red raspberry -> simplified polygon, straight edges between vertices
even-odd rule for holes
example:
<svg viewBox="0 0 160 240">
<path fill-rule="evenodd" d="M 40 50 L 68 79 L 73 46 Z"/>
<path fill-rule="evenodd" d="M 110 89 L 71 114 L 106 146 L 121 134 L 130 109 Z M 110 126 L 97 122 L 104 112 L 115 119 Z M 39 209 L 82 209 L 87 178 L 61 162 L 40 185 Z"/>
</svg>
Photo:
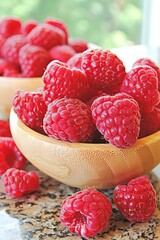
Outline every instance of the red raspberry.
<svg viewBox="0 0 160 240">
<path fill-rule="evenodd" d="M 50 58 L 49 52 L 44 49 L 40 47 L 27 44 L 20 49 L 19 54 L 19 61 L 22 71 L 24 77 L 41 77 L 45 70 L 47 66 L 51 59 Z"/>
<path fill-rule="evenodd" d="M 37 20 L 31 19 L 29 20 L 28 20 L 24 23 L 23 24 L 21 28 L 21 33 L 25 36 L 26 36 L 30 33 L 32 29 L 36 27 L 39 23 L 40 22 L 35 21 Z"/>
<path fill-rule="evenodd" d="M 65 37 L 65 41 L 64 44 L 67 44 L 68 42 L 68 29 L 66 25 L 62 20 L 54 18 L 49 17 L 47 18 L 46 18 L 44 22 L 58 28 L 62 31 L 63 31 Z"/>
<path fill-rule="evenodd" d="M 98 98 L 92 103 L 91 108 L 92 112 L 92 116 L 99 132 L 101 133 L 108 142 L 118 147 L 124 148 L 133 145 L 136 141 L 138 137 L 140 128 L 140 116 L 139 107 L 137 103 L 132 97 L 127 95 L 128 94 L 122 94 L 120 93 L 113 96 L 103 96 Z"/>
<path fill-rule="evenodd" d="M 63 98 L 61 99 L 57 99 L 48 105 L 48 109 L 45 115 L 43 122 L 43 126 L 44 130 L 48 136 L 52 137 L 59 140 L 73 142 L 89 142 L 93 139 L 95 131 L 95 125 L 93 124 L 91 112 L 90 108 L 84 103 L 77 99 L 67 98 Z"/>
<path fill-rule="evenodd" d="M 154 108 L 154 106 L 158 104 L 159 100 L 158 83 L 157 72 L 156 74 L 155 70 L 148 66 L 141 66 L 134 68 L 126 74 L 126 76 L 121 86 L 121 92 L 124 92 L 129 94 L 137 101 L 142 112 L 151 112 Z"/>
<path fill-rule="evenodd" d="M 7 61 L 12 62 L 18 64 L 19 64 L 19 52 L 22 46 L 24 46 L 26 43 L 26 38 L 22 35 L 15 35 L 10 37 L 5 41 L 5 43 L 3 45 L 1 50 L 2 54 L 2 55 Z"/>
<path fill-rule="evenodd" d="M 127 186 L 125 185 L 118 185 L 114 190 L 114 202 L 119 211 L 123 214 L 128 221 L 133 222 L 145 222 L 151 219 L 156 209 L 156 194 L 154 189 L 151 183 L 149 178 L 146 176 L 142 176 L 137 178 L 130 181 Z"/>
<path fill-rule="evenodd" d="M 8 169 L 12 167 L 18 169 L 23 169 L 26 163 L 26 159 L 20 151 L 16 145 L 12 137 L 0 137 L 0 175 L 1 175 Z"/>
<path fill-rule="evenodd" d="M 23 170 L 19 170 L 14 168 L 9 168 L 2 176 L 2 183 L 4 191 L 7 195 L 13 198 L 18 198 L 24 195 L 29 194 L 39 189 L 39 177 L 37 173 L 33 171 L 27 172 Z"/>
<path fill-rule="evenodd" d="M 15 112 L 24 124 L 25 124 L 29 127 L 38 132 L 42 132 L 43 133 L 42 129 L 43 123 L 43 118 L 46 112 L 47 108 L 47 107 L 43 99 L 43 97 L 42 93 L 37 91 L 33 92 L 26 92 L 22 90 L 17 90 L 12 99 L 12 102 L 13 108 Z"/>
<path fill-rule="evenodd" d="M 144 137 L 154 133 L 158 131 L 159 129 L 160 131 L 160 109 L 155 107 L 153 111 L 151 112 L 142 112 L 141 115 L 141 119 L 140 132 L 139 137 Z"/>
<path fill-rule="evenodd" d="M 109 89 L 115 87 L 113 86 L 120 85 L 124 79 L 125 75 L 126 75 L 125 68 L 122 61 L 118 58 L 115 54 L 108 50 L 98 49 L 89 49 L 83 53 L 83 55 L 81 63 L 81 67 L 85 72 L 87 76 L 94 86 L 101 90 L 105 90 L 106 93 L 108 88 Z"/>
<path fill-rule="evenodd" d="M 56 59 L 63 62 L 67 62 L 70 58 L 76 54 L 76 53 L 73 48 L 67 45 L 56 45 L 58 46 L 54 46 L 52 49 L 51 47 L 50 54 L 52 60 L 56 60 Z"/>
<path fill-rule="evenodd" d="M 83 52 L 88 49 L 88 42 L 84 41 L 86 40 L 80 39 L 70 39 L 69 43 L 69 47 L 70 45 L 75 51 L 76 52 L 78 53 Z"/>
<path fill-rule="evenodd" d="M 47 67 L 42 77 L 43 85 L 43 95 L 45 100 L 47 104 L 53 101 L 54 99 L 59 98 L 67 97 L 68 98 L 76 98 L 81 100 L 86 101 L 91 98 L 90 97 L 90 86 L 87 78 L 85 73 L 81 70 L 77 68 L 70 68 L 64 63 L 57 60 L 53 60 Z"/>
<path fill-rule="evenodd" d="M 160 70 L 158 66 L 155 64 L 157 63 L 155 63 L 149 58 L 142 58 L 138 59 L 133 65 L 133 68 L 138 66 L 142 66 L 146 65 L 151 67 L 156 71 L 158 78 L 158 82 L 159 90 L 160 92 Z"/>
<path fill-rule="evenodd" d="M 13 63 L 9 62 L 6 60 L 2 58 L 0 58 L 0 76 L 6 75 L 5 74 L 5 72 L 8 71 L 12 71 L 19 72 L 19 66 Z"/>
<path fill-rule="evenodd" d="M 11 137 L 10 125 L 9 124 L 8 120 L 0 119 L 0 137 Z"/>
<path fill-rule="evenodd" d="M 82 54 L 83 53 L 77 53 L 73 55 L 67 62 L 67 66 L 71 68 L 75 67 L 80 68 L 81 68 Z"/>
<path fill-rule="evenodd" d="M 20 34 L 21 24 L 22 26 L 21 20 L 19 18 L 7 16 L 0 19 L 0 33 L 3 37 L 7 38 L 13 35 Z"/>
<path fill-rule="evenodd" d="M 2 47 L 6 40 L 1 34 L 0 36 L 0 57 L 2 57 Z"/>
<path fill-rule="evenodd" d="M 47 50 L 51 49 L 52 47 L 57 45 L 61 45 L 65 44 L 64 33 L 58 28 L 52 26 L 48 24 L 40 24 L 33 28 L 32 30 L 27 36 L 28 43 L 29 43 L 32 45 L 34 45 L 45 48 Z"/>
<path fill-rule="evenodd" d="M 98 191 L 94 189 L 84 189 L 74 194 L 66 199 L 62 202 L 60 217 L 60 221 L 64 226 L 68 227 L 71 232 L 76 234 L 82 237 L 87 239 L 101 232 L 104 228 L 108 226 L 112 212 L 112 205 L 110 201 L 105 195 Z"/>
</svg>

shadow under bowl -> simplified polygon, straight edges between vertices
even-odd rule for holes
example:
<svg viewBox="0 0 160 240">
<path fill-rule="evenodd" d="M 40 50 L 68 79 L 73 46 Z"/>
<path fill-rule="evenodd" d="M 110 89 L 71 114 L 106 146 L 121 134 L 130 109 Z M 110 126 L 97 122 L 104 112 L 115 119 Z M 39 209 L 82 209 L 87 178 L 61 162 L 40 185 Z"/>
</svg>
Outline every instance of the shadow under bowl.
<svg viewBox="0 0 160 240">
<path fill-rule="evenodd" d="M 20 150 L 28 160 L 31 163 L 40 170 L 58 181 L 71 186 L 79 188 L 92 187 L 99 189 L 104 189 L 117 186 L 115 185 L 126 183 L 136 177 L 146 174 L 159 164 L 160 160 L 160 131 L 144 138 L 139 139 L 135 145 L 125 149 L 121 149 L 109 144 L 71 143 L 53 139 L 53 138 L 37 133 L 28 127 L 20 120 L 12 109 L 10 113 L 10 125 L 13 138 L 15 142 Z"/>
</svg>

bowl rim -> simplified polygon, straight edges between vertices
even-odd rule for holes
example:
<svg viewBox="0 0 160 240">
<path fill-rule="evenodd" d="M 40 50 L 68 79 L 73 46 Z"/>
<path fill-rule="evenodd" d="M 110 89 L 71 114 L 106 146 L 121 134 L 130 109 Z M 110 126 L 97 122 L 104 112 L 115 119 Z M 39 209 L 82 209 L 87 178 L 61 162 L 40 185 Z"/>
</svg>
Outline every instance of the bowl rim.
<svg viewBox="0 0 160 240">
<path fill-rule="evenodd" d="M 75 148 L 87 148 L 93 146 L 98 148 L 98 146 L 108 148 L 106 149 L 116 150 L 114 149 L 125 150 L 134 147 L 146 144 L 148 144 L 152 141 L 153 137 L 153 135 L 158 137 L 156 138 L 160 138 L 160 130 L 154 133 L 142 138 L 137 139 L 136 143 L 133 145 L 126 148 L 117 148 L 119 147 L 112 145 L 114 144 L 106 143 L 92 143 L 74 142 L 69 142 L 56 139 L 53 138 L 35 131 L 22 122 L 22 121 L 14 111 L 12 106 L 10 113 L 10 115 L 14 115 L 15 122 L 16 121 L 17 121 L 20 128 L 23 128 L 24 131 L 31 135 L 31 136 L 46 142 L 55 144 L 56 145 L 60 145 L 64 147 Z"/>
</svg>

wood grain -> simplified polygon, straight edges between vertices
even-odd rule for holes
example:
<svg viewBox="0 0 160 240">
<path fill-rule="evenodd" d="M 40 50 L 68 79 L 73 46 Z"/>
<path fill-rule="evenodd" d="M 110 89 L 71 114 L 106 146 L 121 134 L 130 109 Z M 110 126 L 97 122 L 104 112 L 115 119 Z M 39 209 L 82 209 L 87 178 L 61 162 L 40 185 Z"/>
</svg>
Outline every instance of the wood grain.
<svg viewBox="0 0 160 240">
<path fill-rule="evenodd" d="M 147 137 L 138 140 L 135 145 L 126 149 L 121 149 L 109 144 L 99 144 L 77 143 L 73 143 L 63 142 L 40 134 L 32 130 L 22 123 L 12 109 L 10 115 L 10 126 L 13 137 L 17 145 L 21 151 L 30 162 L 40 170 L 59 181 L 68 185 L 81 188 L 88 187 L 93 187 L 101 189 L 112 187 L 127 182 L 136 177 L 146 174 L 160 163 L 160 131 Z"/>
</svg>

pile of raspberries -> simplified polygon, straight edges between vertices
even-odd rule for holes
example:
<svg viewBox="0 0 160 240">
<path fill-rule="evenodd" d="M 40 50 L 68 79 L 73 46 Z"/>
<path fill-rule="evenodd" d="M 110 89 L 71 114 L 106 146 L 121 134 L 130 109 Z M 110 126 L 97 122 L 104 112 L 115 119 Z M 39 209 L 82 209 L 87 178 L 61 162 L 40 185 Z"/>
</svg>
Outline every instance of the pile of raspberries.
<svg viewBox="0 0 160 240">
<path fill-rule="evenodd" d="M 98 48 L 94 49 L 90 48 L 71 57 L 66 63 L 59 60 L 53 60 L 47 66 L 42 76 L 42 87 L 32 92 L 27 92 L 23 90 L 17 90 L 12 99 L 13 108 L 15 112 L 24 124 L 36 131 L 58 140 L 71 142 L 96 143 L 109 143 L 121 148 L 126 148 L 135 144 L 138 138 L 145 137 L 160 130 L 160 71 L 157 65 L 151 59 L 147 58 L 137 59 L 130 71 L 126 72 L 125 67 L 121 59 L 115 54 L 112 51 Z"/>
<path fill-rule="evenodd" d="M 41 77 L 46 67 L 49 62 L 55 59 L 65 62 L 71 57 L 77 53 L 82 52 L 88 48 L 88 44 L 85 40 L 81 39 L 70 39 L 67 26 L 62 20 L 49 17 L 47 18 L 41 23 L 33 19 L 33 20 L 30 19 L 23 23 L 20 18 L 7 16 L 0 19 L 0 76 L 11 77 Z"/>
</svg>

